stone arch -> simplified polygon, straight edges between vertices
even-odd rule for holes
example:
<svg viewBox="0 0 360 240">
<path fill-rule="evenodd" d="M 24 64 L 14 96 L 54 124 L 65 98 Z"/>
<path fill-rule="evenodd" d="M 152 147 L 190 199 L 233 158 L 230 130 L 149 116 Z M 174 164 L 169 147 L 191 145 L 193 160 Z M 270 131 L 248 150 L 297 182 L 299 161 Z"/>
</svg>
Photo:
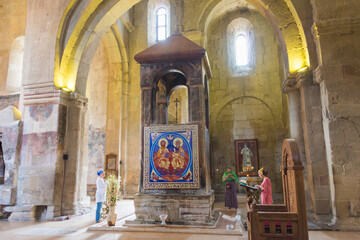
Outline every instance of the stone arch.
<svg viewBox="0 0 360 240">
<path fill-rule="evenodd" d="M 238 100 L 240 99 L 247 98 L 251 98 L 256 100 L 260 102 L 265 105 L 267 109 L 271 112 L 272 119 L 275 121 L 275 117 L 273 112 L 269 105 L 266 102 L 259 98 L 254 96 L 243 96 L 235 98 L 227 101 L 220 106 L 216 112 L 216 119 L 218 118 L 220 113 L 225 107 L 233 102 Z"/>
<path fill-rule="evenodd" d="M 72 21 L 72 13 L 79 4 L 77 0 L 73 0 L 69 4 L 63 15 L 58 31 L 56 45 L 55 68 L 54 81 L 56 86 L 65 90 L 72 91 L 76 89 L 79 93 L 83 93 L 86 82 L 82 82 L 77 79 L 77 75 L 81 59 L 88 54 L 84 51 L 86 46 L 90 49 L 97 45 L 99 41 L 108 29 L 116 20 L 120 16 L 141 0 L 93 0 L 87 5 L 73 28 L 72 27 L 69 36 L 66 31 Z M 285 72 L 289 73 L 295 72 L 302 67 L 310 65 L 307 43 L 301 21 L 291 0 L 274 1 L 267 5 L 263 0 L 249 0 L 248 2 L 260 12 L 270 23 L 278 37 L 284 58 Z M 232 9 L 236 9 L 246 3 L 245 1 L 231 0 L 232 1 L 218 0 L 211 0 L 207 6 L 201 14 L 198 23 L 198 28 L 206 34 L 209 24 L 216 18 Z M 64 38 L 68 39 L 66 42 Z"/>
<path fill-rule="evenodd" d="M 6 88 L 7 92 L 19 92 L 21 87 L 22 79 L 23 60 L 24 52 L 25 36 L 20 36 L 13 41 L 10 52 L 9 64 L 7 78 L 6 84 Z"/>
<path fill-rule="evenodd" d="M 217 169 L 221 166 L 224 167 L 235 163 L 235 151 L 234 140 L 245 139 L 258 139 L 259 161 L 259 166 L 269 169 L 272 174 L 272 180 L 274 183 L 274 189 L 276 193 L 281 192 L 281 179 L 275 173 L 281 165 L 281 149 L 278 142 L 279 136 L 277 129 L 279 127 L 275 117 L 274 112 L 268 104 L 263 100 L 254 96 L 241 96 L 226 102 L 221 106 L 216 114 L 216 118 L 211 125 L 212 127 L 212 134 L 211 138 L 212 146 L 212 159 L 213 169 Z M 221 186 L 217 186 L 215 181 L 214 184 L 215 190 L 221 191 Z M 273 158 L 276 161 L 268 161 Z M 221 172 L 226 169 L 220 169 Z"/>
<path fill-rule="evenodd" d="M 198 23 L 198 29 L 206 34 L 212 22 L 220 18 L 224 15 L 231 11 L 238 11 L 245 8 L 255 9 L 261 13 L 268 21 L 272 27 L 278 39 L 283 56 L 285 71 L 286 74 L 296 72 L 303 67 L 310 66 L 308 46 L 304 31 L 302 26 L 301 21 L 291 0 L 272 1 L 270 4 L 263 0 L 250 0 L 244 1 L 232 0 L 228 1 L 224 0 L 211 0 L 200 16 Z M 316 59 L 316 55 L 310 59 L 312 59 Z M 205 39 L 204 46 L 206 46 L 206 37 Z M 316 65 L 315 61 L 310 62 Z"/>
<path fill-rule="evenodd" d="M 63 15 L 58 30 L 56 44 L 54 79 L 55 86 L 68 91 L 76 91 L 81 94 L 84 94 L 86 87 L 86 79 L 83 75 L 87 75 L 89 62 L 95 52 L 99 42 L 107 31 L 118 19 L 121 15 L 141 0 L 93 0 L 86 6 L 82 6 L 83 11 L 79 12 L 80 16 L 75 23 L 71 20 L 78 17 L 72 14 L 78 6 L 78 1 L 74 0 L 70 2 Z M 81 72 L 78 68 L 82 68 Z M 82 75 L 78 75 L 79 71 Z"/>
<path fill-rule="evenodd" d="M 119 30 L 118 22 L 115 22 L 103 36 L 100 42 L 105 50 L 106 54 L 105 55 L 108 65 L 108 71 L 107 80 L 103 92 L 106 92 L 104 102 L 105 113 L 104 126 L 100 128 L 89 125 L 89 142 L 90 140 L 90 136 L 98 136 L 97 132 L 104 133 L 104 138 L 100 140 L 103 145 L 103 155 L 101 159 L 104 159 L 106 155 L 113 153 L 117 155 L 118 173 L 123 179 L 126 177 L 124 169 L 127 163 L 126 161 L 122 161 L 121 168 L 119 163 L 120 159 L 127 159 L 127 140 L 128 122 L 127 118 L 128 112 L 128 91 L 129 73 L 127 52 L 123 38 Z M 89 89 L 89 83 L 87 71 L 90 71 L 90 66 L 80 65 L 79 74 L 84 70 L 86 74 L 82 76 L 78 75 L 79 79 L 86 82 L 87 89 Z M 104 162 L 96 159 L 96 157 L 90 162 L 91 159 L 89 155 L 89 173 L 92 169 L 94 173 L 94 162 L 102 164 L 101 168 L 104 168 Z M 121 192 L 125 191 L 124 181 L 122 181 L 120 188 Z M 98 100 L 93 100 L 87 96 L 89 99 L 89 111 L 90 109 L 90 103 Z M 92 184 L 88 176 L 88 187 Z M 94 145 L 92 144 L 88 144 L 89 148 Z"/>
</svg>

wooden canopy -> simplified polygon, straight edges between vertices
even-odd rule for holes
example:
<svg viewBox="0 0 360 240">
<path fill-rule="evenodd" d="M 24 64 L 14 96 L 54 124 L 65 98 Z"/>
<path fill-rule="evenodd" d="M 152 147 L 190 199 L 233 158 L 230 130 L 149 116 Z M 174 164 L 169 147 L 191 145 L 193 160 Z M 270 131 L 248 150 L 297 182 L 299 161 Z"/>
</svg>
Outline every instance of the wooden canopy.
<svg viewBox="0 0 360 240">
<path fill-rule="evenodd" d="M 200 46 L 185 37 L 180 33 L 175 33 L 167 39 L 158 43 L 135 55 L 134 59 L 140 64 L 149 63 L 165 62 L 183 60 L 193 59 L 200 58 L 206 56 L 206 50 Z"/>
</svg>

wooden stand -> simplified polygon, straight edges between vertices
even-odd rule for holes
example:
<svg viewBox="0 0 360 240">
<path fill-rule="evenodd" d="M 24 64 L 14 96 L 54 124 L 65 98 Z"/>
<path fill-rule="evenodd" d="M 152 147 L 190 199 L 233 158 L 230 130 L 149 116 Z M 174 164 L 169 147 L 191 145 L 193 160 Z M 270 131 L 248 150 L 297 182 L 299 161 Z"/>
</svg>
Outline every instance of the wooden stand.
<svg viewBox="0 0 360 240">
<path fill-rule="evenodd" d="M 256 203 L 259 203 L 261 191 L 261 189 L 259 188 L 244 184 L 245 183 L 240 183 L 241 188 L 242 187 L 245 187 L 247 198 L 249 198 L 249 197 L 256 201 Z"/>
<path fill-rule="evenodd" d="M 248 213 L 248 240 L 255 240 L 277 239 L 298 240 L 308 240 L 308 228 L 307 223 L 305 194 L 304 185 L 303 170 L 297 145 L 295 140 L 290 139 L 284 140 L 282 148 L 282 167 L 281 167 L 285 204 L 280 204 L 264 205 L 253 203 L 254 199 L 249 193 L 247 201 Z"/>
</svg>

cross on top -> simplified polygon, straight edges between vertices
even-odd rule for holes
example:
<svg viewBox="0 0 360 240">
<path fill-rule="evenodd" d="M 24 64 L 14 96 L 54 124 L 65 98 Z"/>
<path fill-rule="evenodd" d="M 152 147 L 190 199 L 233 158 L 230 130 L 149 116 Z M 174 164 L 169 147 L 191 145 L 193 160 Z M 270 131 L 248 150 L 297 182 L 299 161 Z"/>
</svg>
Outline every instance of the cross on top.
<svg viewBox="0 0 360 240">
<path fill-rule="evenodd" d="M 180 102 L 177 97 L 175 101 L 174 101 L 176 104 L 176 124 L 178 121 L 178 103 L 180 103 Z"/>
</svg>

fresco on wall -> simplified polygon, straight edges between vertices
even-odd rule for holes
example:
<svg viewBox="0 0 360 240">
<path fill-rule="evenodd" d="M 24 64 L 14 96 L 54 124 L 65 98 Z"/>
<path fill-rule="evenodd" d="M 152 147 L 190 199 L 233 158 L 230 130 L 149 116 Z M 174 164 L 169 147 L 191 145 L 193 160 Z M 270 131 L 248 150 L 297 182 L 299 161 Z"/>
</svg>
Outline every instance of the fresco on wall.
<svg viewBox="0 0 360 240">
<path fill-rule="evenodd" d="M 144 166 L 144 189 L 176 189 L 199 188 L 199 170 L 198 147 L 198 134 L 197 125 L 169 125 L 167 126 L 159 126 L 145 127 L 144 142 Z"/>
<path fill-rule="evenodd" d="M 19 131 L 21 131 L 21 121 L 17 121 L 13 123 L 6 126 L 0 126 L 0 133 L 2 133 L 2 138 L 0 139 L 2 143 L 3 157 L 3 158 L 5 165 L 5 176 L 7 177 L 5 180 L 5 184 L 8 185 L 15 179 L 13 179 L 15 168 L 16 168 L 18 163 L 16 157 L 16 153 L 17 147 L 20 145 L 18 144 L 19 138 Z"/>
<path fill-rule="evenodd" d="M 20 94 L 13 94 L 15 95 L 10 95 L 0 96 L 0 110 L 2 110 L 10 106 L 15 106 L 13 107 L 19 108 L 19 102 Z"/>
<path fill-rule="evenodd" d="M 43 121 L 49 118 L 50 117 L 53 110 L 54 106 L 50 104 L 44 105 L 46 104 L 40 104 L 38 105 L 30 106 L 29 108 L 30 116 L 36 121 Z"/>
<path fill-rule="evenodd" d="M 89 174 L 88 175 L 88 184 L 95 184 L 97 178 L 96 173 L 99 169 L 103 169 L 104 167 L 105 149 L 105 129 L 103 128 L 96 128 L 91 125 L 89 127 L 88 152 L 88 157 L 89 161 L 88 170 Z"/>
<path fill-rule="evenodd" d="M 10 161 L 10 160 L 15 158 L 15 153 L 17 145 L 18 135 L 18 122 L 15 122 L 17 123 L 10 126 L 2 127 L 0 125 L 0 131 L 2 134 L 2 140 L 3 146 L 2 144 L 3 149 L 4 159 L 5 162 Z"/>
<path fill-rule="evenodd" d="M 60 108 L 59 110 L 60 104 L 38 104 L 36 105 L 25 105 L 24 108 L 23 120 L 24 122 L 24 134 L 53 132 L 58 131 L 59 123 L 59 116 Z"/>
<path fill-rule="evenodd" d="M 21 157 L 23 166 L 32 166 L 37 165 L 46 166 L 50 166 L 54 167 L 57 157 L 57 132 L 47 132 L 43 133 L 38 133 L 24 134 L 23 137 L 22 142 Z"/>
</svg>

